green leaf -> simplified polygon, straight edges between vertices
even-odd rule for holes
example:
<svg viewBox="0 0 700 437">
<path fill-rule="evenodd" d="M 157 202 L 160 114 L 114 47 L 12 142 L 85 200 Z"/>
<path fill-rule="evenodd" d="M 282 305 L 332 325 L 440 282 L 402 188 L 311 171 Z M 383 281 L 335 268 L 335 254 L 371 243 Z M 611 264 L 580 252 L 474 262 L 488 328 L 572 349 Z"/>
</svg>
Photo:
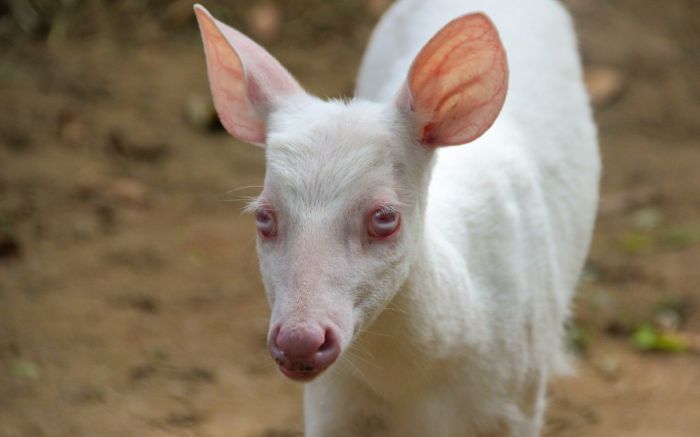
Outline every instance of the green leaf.
<svg viewBox="0 0 700 437">
<path fill-rule="evenodd" d="M 687 337 L 677 332 L 660 332 L 650 325 L 646 324 L 637 328 L 632 334 L 632 343 L 638 350 L 645 351 L 649 351 L 673 353 L 680 353 L 689 351 L 691 347 L 691 343 Z"/>
<path fill-rule="evenodd" d="M 632 342 L 635 347 L 639 350 L 644 351 L 649 351 L 653 349 L 655 344 L 657 340 L 657 331 L 651 326 L 646 324 L 639 327 L 633 331 L 632 336 Z"/>
<path fill-rule="evenodd" d="M 654 346 L 654 350 L 662 352 L 680 353 L 690 351 L 690 341 L 685 337 L 678 333 L 668 332 L 670 333 L 663 333 L 658 335 Z"/>
<path fill-rule="evenodd" d="M 651 252 L 654 241 L 650 235 L 638 232 L 628 232 L 620 237 L 619 244 L 623 252 L 633 255 Z"/>
<path fill-rule="evenodd" d="M 695 223 L 693 224 L 689 224 L 668 228 L 662 232 L 661 239 L 665 245 L 675 248 L 682 248 L 699 243 L 700 243 L 700 223 Z"/>
<path fill-rule="evenodd" d="M 37 379 L 40 375 L 39 369 L 33 362 L 21 360 L 12 360 L 9 364 L 9 371 L 12 376 L 20 378 L 31 379 Z"/>
</svg>

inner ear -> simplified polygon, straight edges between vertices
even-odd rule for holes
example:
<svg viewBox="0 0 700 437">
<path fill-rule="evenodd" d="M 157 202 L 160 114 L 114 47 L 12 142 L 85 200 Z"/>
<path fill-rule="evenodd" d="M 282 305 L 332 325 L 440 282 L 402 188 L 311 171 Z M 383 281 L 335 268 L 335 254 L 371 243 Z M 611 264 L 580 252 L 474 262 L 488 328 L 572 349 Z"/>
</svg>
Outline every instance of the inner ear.
<svg viewBox="0 0 700 437">
<path fill-rule="evenodd" d="M 266 138 L 266 120 L 269 113 L 283 100 L 294 94 L 305 93 L 300 85 L 274 57 L 256 43 L 238 31 L 215 19 L 206 9 L 196 4 L 194 8 L 201 32 L 205 50 L 209 80 L 215 106 L 221 122 L 230 134 L 240 140 L 262 145 Z"/>
<path fill-rule="evenodd" d="M 468 143 L 482 135 L 494 122 L 504 103 L 507 89 L 508 75 L 506 56 L 495 26 L 484 14 L 478 13 L 463 16 L 451 21 L 430 40 L 419 53 L 412 64 L 405 84 L 397 102 L 400 108 L 413 116 L 417 140 L 425 145 L 433 147 Z"/>
</svg>

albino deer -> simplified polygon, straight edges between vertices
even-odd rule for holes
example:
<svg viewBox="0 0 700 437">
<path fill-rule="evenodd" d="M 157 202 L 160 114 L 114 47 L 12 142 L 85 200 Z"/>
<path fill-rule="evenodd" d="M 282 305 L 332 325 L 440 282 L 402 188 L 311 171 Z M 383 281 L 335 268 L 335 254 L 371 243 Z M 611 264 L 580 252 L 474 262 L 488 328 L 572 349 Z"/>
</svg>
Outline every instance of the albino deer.
<svg viewBox="0 0 700 437">
<path fill-rule="evenodd" d="M 588 249 L 596 208 L 600 166 L 595 129 L 583 83 L 572 24 L 566 11 L 554 0 L 400 0 L 390 9 L 373 34 L 359 76 L 356 99 L 323 101 L 308 94 L 270 54 L 244 35 L 213 18 L 201 5 L 195 8 L 204 43 L 211 90 L 218 114 L 227 131 L 239 140 L 265 146 L 267 168 L 263 191 L 251 206 L 256 218 L 261 273 L 272 310 L 268 341 L 271 354 L 286 377 L 305 382 L 305 425 L 307 436 L 535 436 L 541 431 L 547 379 L 563 367 L 562 336 L 570 302 Z"/>
</svg>

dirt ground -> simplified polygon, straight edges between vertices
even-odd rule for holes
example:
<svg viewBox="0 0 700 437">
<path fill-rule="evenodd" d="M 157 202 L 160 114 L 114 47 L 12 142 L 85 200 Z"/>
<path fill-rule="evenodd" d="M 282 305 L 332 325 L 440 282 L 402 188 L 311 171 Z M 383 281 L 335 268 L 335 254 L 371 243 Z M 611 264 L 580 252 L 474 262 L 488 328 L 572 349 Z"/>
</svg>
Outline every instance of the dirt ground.
<svg viewBox="0 0 700 437">
<path fill-rule="evenodd" d="M 208 436 L 280 437 L 301 435 L 301 386 L 283 379 L 265 350 L 268 311 L 257 271 L 252 218 L 239 214 L 245 198 L 257 194 L 264 170 L 262 149 L 234 141 L 197 112 L 197 99 L 209 95 L 201 45 L 186 1 L 37 1 L 35 21 L 23 0 L 0 2 L 0 436 Z M 605 170 L 600 216 L 590 259 L 582 280 L 569 337 L 578 354 L 577 375 L 552 382 L 545 436 L 700 436 L 700 85 L 700 3 L 694 0 L 568 0 L 581 34 L 582 52 L 596 100 Z M 349 95 L 363 47 L 384 0 L 257 2 L 218 2 L 214 10 L 230 22 L 255 35 L 312 91 L 323 96 Z"/>
</svg>

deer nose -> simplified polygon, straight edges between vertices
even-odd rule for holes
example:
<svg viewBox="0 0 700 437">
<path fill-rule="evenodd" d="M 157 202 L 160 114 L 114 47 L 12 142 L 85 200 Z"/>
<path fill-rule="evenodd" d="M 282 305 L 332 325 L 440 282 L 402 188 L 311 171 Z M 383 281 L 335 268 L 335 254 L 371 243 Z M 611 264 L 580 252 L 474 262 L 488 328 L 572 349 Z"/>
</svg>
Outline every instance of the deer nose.
<svg viewBox="0 0 700 437">
<path fill-rule="evenodd" d="M 272 356 L 279 366 L 280 370 L 289 378 L 300 381 L 309 381 L 331 365 L 338 357 L 340 353 L 340 346 L 337 335 L 332 328 L 325 328 L 319 325 L 306 325 L 286 326 L 282 325 L 271 332 L 268 344 Z"/>
</svg>

